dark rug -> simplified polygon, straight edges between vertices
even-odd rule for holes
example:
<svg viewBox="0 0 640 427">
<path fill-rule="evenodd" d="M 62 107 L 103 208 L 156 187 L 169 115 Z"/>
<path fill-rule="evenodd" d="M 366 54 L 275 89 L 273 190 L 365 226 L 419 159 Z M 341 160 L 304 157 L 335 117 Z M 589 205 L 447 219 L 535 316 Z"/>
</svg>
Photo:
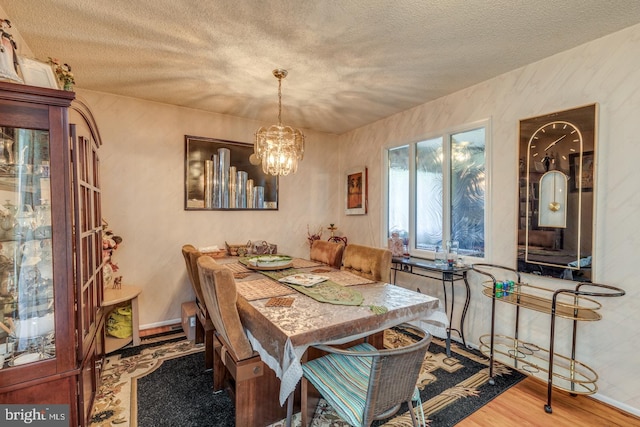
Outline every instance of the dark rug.
<svg viewBox="0 0 640 427">
<path fill-rule="evenodd" d="M 203 352 L 164 361 L 160 367 L 150 374 L 138 379 L 138 427 L 151 427 L 172 426 L 188 427 L 209 426 L 230 427 L 234 426 L 234 404 L 225 390 L 216 394 L 212 392 L 213 384 L 211 371 L 205 373 L 203 369 L 205 361 Z"/>
<path fill-rule="evenodd" d="M 165 360 L 159 368 L 137 381 L 138 423 L 139 427 L 174 426 L 194 427 L 215 426 L 221 427 L 234 426 L 234 406 L 226 392 L 212 393 L 212 377 L 210 372 L 203 373 L 204 354 L 200 352 L 182 357 Z M 431 427 L 452 426 L 457 423 L 524 378 L 523 374 L 498 364 L 494 370 L 495 385 L 488 385 L 488 359 L 477 351 L 463 348 L 455 344 L 452 345 L 452 356 L 447 359 L 443 342 L 434 338 L 429 349 L 418 384 L 426 417 Z M 330 409 L 324 408 L 315 416 L 319 426 L 346 426 L 337 419 Z M 410 425 L 410 418 L 405 405 L 393 418 L 373 424 L 392 426 Z M 385 345 L 390 346 L 404 345 L 412 336 L 402 333 L 395 332 L 385 337 Z"/>
</svg>

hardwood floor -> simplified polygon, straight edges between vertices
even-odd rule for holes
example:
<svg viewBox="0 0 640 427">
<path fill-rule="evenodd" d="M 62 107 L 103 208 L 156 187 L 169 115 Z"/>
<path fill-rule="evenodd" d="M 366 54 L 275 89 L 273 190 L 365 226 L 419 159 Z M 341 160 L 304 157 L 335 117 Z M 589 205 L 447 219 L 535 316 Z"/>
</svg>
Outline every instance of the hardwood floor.
<svg viewBox="0 0 640 427">
<path fill-rule="evenodd" d="M 630 427 L 635 426 L 640 426 L 640 418 L 623 412 L 616 408 L 587 396 L 581 395 L 573 397 L 568 393 L 554 389 L 552 396 L 552 414 L 545 413 L 544 406 L 547 401 L 547 384 L 532 377 L 528 377 L 459 423 L 457 427 L 516 426 L 551 426 L 555 427 L 618 426 Z"/>
</svg>

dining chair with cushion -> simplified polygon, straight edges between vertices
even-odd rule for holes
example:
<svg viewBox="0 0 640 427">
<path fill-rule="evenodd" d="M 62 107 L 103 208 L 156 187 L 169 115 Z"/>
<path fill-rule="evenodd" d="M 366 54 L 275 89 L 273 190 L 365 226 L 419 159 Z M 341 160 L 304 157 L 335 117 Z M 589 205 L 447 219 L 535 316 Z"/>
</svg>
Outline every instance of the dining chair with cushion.
<svg viewBox="0 0 640 427">
<path fill-rule="evenodd" d="M 331 242 L 330 241 L 314 240 L 311 247 L 310 254 L 310 259 L 313 261 L 317 261 L 339 269 L 342 264 L 342 259 L 345 246 L 341 243 Z"/>
<path fill-rule="evenodd" d="M 205 349 L 205 368 L 208 370 L 213 368 L 213 359 L 214 355 L 213 342 L 214 327 L 206 308 L 203 298 L 197 264 L 197 260 L 202 256 L 201 252 L 191 244 L 187 244 L 182 246 L 182 254 L 184 258 L 189 279 L 196 296 L 196 305 L 197 309 L 196 314 L 198 321 L 195 326 L 195 344 L 204 343 Z"/>
<path fill-rule="evenodd" d="M 392 253 L 389 249 L 377 248 L 355 244 L 351 244 L 345 247 L 343 256 L 341 269 L 354 273 L 360 276 L 371 280 L 388 282 L 390 278 Z"/>
<path fill-rule="evenodd" d="M 303 395 L 309 392 L 309 383 L 313 386 L 342 419 L 352 426 L 369 426 L 374 421 L 388 418 L 398 412 L 402 403 L 407 403 L 410 413 L 413 426 L 419 426 L 417 412 L 423 416 L 420 398 L 416 385 L 431 338 L 429 333 L 412 325 L 404 324 L 402 326 L 414 331 L 420 338 L 415 342 L 403 347 L 379 350 L 366 342 L 346 349 L 323 345 L 312 346 L 329 354 L 302 364 L 303 371 L 302 390 Z M 414 408 L 413 400 L 418 400 L 418 407 Z"/>
<path fill-rule="evenodd" d="M 278 404 L 278 395 L 279 381 L 273 371 L 263 363 L 258 353 L 254 351 L 242 325 L 237 306 L 237 287 L 232 271 L 209 257 L 203 256 L 198 259 L 197 263 L 204 301 L 214 326 L 214 347 L 215 351 L 213 379 L 213 391 L 219 391 L 226 388 L 230 393 L 236 407 L 257 406 L 255 402 L 273 402 L 273 404 L 258 405 L 263 409 L 249 414 L 236 413 L 235 426 L 259 426 L 266 419 L 283 419 L 287 410 Z"/>
</svg>

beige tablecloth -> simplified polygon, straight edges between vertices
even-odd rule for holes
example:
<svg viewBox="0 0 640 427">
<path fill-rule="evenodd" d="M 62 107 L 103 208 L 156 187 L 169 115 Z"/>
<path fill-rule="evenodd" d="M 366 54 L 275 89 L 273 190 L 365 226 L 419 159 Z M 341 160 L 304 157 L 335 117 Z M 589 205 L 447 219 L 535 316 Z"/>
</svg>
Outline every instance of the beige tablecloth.
<svg viewBox="0 0 640 427">
<path fill-rule="evenodd" d="M 238 306 L 241 318 L 253 347 L 260 355 L 262 359 L 276 374 L 281 381 L 279 397 L 282 405 L 302 377 L 301 359 L 308 347 L 317 344 L 330 344 L 346 342 L 370 335 L 401 323 L 411 321 L 442 321 L 440 304 L 437 298 L 411 291 L 394 285 L 381 283 L 353 286 L 365 297 L 362 306 L 345 306 L 321 303 L 299 293 L 287 296 L 295 300 L 291 307 L 266 307 L 267 299 L 249 301 L 242 297 L 238 299 Z M 369 309 L 371 305 L 387 307 L 388 311 L 382 314 L 376 314 Z"/>
</svg>

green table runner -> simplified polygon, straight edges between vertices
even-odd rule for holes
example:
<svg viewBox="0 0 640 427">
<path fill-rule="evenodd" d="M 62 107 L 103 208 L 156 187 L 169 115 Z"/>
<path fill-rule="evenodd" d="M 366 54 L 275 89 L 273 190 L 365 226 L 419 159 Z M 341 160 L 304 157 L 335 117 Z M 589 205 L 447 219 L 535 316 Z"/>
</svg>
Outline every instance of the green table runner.
<svg viewBox="0 0 640 427">
<path fill-rule="evenodd" d="M 332 281 L 326 280 L 310 287 L 280 282 L 317 301 L 337 305 L 343 305 L 358 306 L 362 305 L 364 298 L 360 292 L 349 287 L 346 287 Z M 300 273 L 295 269 L 285 269 L 287 270 L 269 271 L 261 271 L 261 273 L 275 280 L 278 280 L 287 276 Z M 382 306 L 368 306 L 375 314 L 381 314 L 387 312 L 387 308 Z"/>
</svg>

